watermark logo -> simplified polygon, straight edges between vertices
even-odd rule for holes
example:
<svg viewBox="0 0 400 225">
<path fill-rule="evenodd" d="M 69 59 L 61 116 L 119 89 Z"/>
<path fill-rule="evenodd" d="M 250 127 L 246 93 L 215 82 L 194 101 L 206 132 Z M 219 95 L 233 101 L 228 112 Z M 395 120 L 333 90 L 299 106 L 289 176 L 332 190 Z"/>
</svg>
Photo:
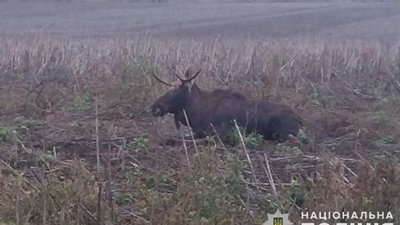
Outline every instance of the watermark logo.
<svg viewBox="0 0 400 225">
<path fill-rule="evenodd" d="M 364 211 L 360 212 L 338 211 L 331 212 L 327 211 L 313 212 L 306 212 L 301 212 L 301 222 L 296 224 L 305 225 L 395 225 L 394 220 L 393 214 L 390 212 L 370 212 Z M 282 214 L 278 208 L 274 214 L 268 214 L 268 220 L 261 225 L 294 225 L 289 219 L 287 214 Z"/>
<path fill-rule="evenodd" d="M 301 212 L 301 221 L 302 219 L 301 225 L 394 225 L 394 218 L 392 212 L 368 212 L 364 211 L 360 212 L 355 212 L 341 211 L 343 212 L 336 211 L 332 212 L 327 211 L 323 212 Z M 303 222 L 305 221 L 314 221 L 312 222 Z"/>
<path fill-rule="evenodd" d="M 264 223 L 261 225 L 292 225 L 288 217 L 288 214 L 282 214 L 279 209 L 273 214 L 268 214 L 268 220 Z"/>
</svg>

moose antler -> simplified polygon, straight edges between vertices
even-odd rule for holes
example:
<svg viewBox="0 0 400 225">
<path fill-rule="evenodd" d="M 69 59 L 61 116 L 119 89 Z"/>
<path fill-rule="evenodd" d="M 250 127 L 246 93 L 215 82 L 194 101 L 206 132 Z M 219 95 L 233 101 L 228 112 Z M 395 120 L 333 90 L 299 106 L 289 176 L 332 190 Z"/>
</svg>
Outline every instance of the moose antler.
<svg viewBox="0 0 400 225">
<path fill-rule="evenodd" d="M 169 83 L 165 81 L 164 81 L 157 76 L 153 70 L 152 73 L 155 78 L 155 79 L 164 84 L 168 86 L 175 87 L 175 85 Z"/>
<path fill-rule="evenodd" d="M 187 77 L 189 77 L 189 78 L 185 78 L 185 79 L 181 77 L 175 72 L 174 73 L 177 78 L 182 82 L 189 82 L 196 78 L 200 73 L 201 71 L 201 69 L 199 69 L 194 76 L 190 77 L 188 76 L 189 74 L 189 70 L 187 70 L 185 74 L 186 74 Z"/>
</svg>

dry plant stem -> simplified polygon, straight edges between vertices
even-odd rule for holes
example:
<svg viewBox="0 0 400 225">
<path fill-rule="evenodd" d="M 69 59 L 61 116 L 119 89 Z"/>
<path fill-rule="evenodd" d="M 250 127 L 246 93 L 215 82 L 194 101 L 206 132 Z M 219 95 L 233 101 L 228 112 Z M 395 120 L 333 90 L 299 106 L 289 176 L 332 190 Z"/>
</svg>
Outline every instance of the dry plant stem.
<svg viewBox="0 0 400 225">
<path fill-rule="evenodd" d="M 34 190 L 37 191 L 37 188 L 31 183 L 26 179 L 23 177 L 21 175 L 18 171 L 13 168 L 3 160 L 1 159 L 0 158 L 0 163 L 1 163 L 16 176 L 19 177 L 20 177 L 21 181 L 22 181 L 28 185 Z"/>
<path fill-rule="evenodd" d="M 345 174 L 341 174 L 342 179 L 344 180 L 346 184 L 350 184 L 351 182 L 343 175 Z M 333 160 L 329 160 L 328 162 L 330 166 L 334 167 L 335 166 L 332 161 Z M 335 160 L 340 160 L 336 158 L 335 158 Z M 343 161 L 342 164 L 344 165 Z"/>
<path fill-rule="evenodd" d="M 20 139 L 21 138 L 16 138 L 18 142 L 21 146 L 24 151 L 30 154 L 32 153 L 31 149 L 26 148 L 26 147 L 22 142 Z"/>
<path fill-rule="evenodd" d="M 81 224 L 82 214 L 81 207 L 83 200 L 82 201 L 83 197 L 82 195 L 83 191 L 82 178 L 81 170 L 82 170 L 81 166 L 81 162 L 80 160 L 78 161 L 79 171 L 78 169 L 79 173 L 77 174 L 78 184 L 78 197 L 77 212 L 78 224 Z"/>
<path fill-rule="evenodd" d="M 15 205 L 16 204 L 15 208 L 16 224 L 19 225 L 21 224 L 20 221 L 19 205 L 20 203 L 20 191 L 19 188 L 16 192 L 16 201 Z M 18 184 L 17 186 L 20 188 L 22 183 L 20 176 L 21 177 L 20 175 L 17 180 Z"/>
<path fill-rule="evenodd" d="M 251 210 L 247 203 L 245 202 L 244 201 L 240 196 L 237 197 L 239 198 L 241 205 L 242 203 L 243 208 L 244 206 L 247 212 L 247 215 L 251 215 L 249 216 L 253 219 L 255 219 L 251 212 Z"/>
<path fill-rule="evenodd" d="M 278 194 L 276 188 L 276 186 L 273 178 L 271 169 L 269 163 L 268 157 L 266 153 L 262 154 L 264 155 L 264 159 L 266 164 L 266 171 L 265 171 L 269 181 L 272 189 L 274 193 L 274 194 L 277 198 Z"/>
<path fill-rule="evenodd" d="M 194 137 L 193 133 L 190 127 L 189 130 L 194 146 L 197 154 L 199 153 L 198 150 Z M 185 118 L 187 124 L 189 125 L 189 121 L 185 110 L 183 110 L 183 111 Z"/>
<path fill-rule="evenodd" d="M 210 125 L 212 127 L 213 131 L 215 134 L 222 147 L 226 150 L 226 148 L 220 137 L 213 124 L 211 122 Z"/>
<path fill-rule="evenodd" d="M 97 222 L 96 218 L 95 218 L 91 212 L 82 204 L 80 204 L 79 207 L 84 210 L 84 211 L 92 220 Z"/>
<path fill-rule="evenodd" d="M 238 133 L 244 150 L 252 173 L 253 178 L 253 182 L 256 183 L 257 181 L 255 174 L 255 172 L 252 164 L 251 159 L 248 152 L 244 142 L 244 140 L 239 128 L 239 126 L 237 124 L 236 120 L 234 120 L 235 129 L 236 129 Z"/>
<path fill-rule="evenodd" d="M 187 147 L 184 137 L 183 131 L 184 130 L 180 129 L 181 137 L 185 153 L 187 161 L 189 166 L 191 165 L 189 158 Z"/>
<path fill-rule="evenodd" d="M 344 163 L 343 164 L 344 168 L 355 177 L 358 178 L 358 175 L 350 168 Z"/>
<path fill-rule="evenodd" d="M 29 221 L 31 217 L 32 213 L 32 212 L 34 208 L 33 204 L 32 203 L 28 212 L 25 216 L 25 220 L 24 224 L 29 224 Z"/>
<path fill-rule="evenodd" d="M 127 213 L 127 214 L 131 215 L 136 218 L 137 218 L 143 222 L 147 224 L 151 223 L 150 222 L 144 218 L 138 215 L 133 212 L 125 210 L 123 212 Z"/>
<path fill-rule="evenodd" d="M 112 192 L 112 188 L 111 183 L 112 177 L 111 158 L 110 154 L 111 150 L 111 145 L 108 146 L 107 161 L 107 170 L 106 181 L 106 185 L 107 197 L 109 205 L 111 217 L 111 224 L 114 224 L 114 208 Z"/>
<path fill-rule="evenodd" d="M 103 224 L 102 217 L 102 204 L 101 206 L 102 200 L 102 184 L 103 186 L 102 182 L 98 182 L 98 188 L 97 205 L 97 223 L 98 225 L 102 225 Z"/>
<path fill-rule="evenodd" d="M 400 93 L 400 82 L 396 80 L 393 78 L 391 81 L 396 90 Z"/>
<path fill-rule="evenodd" d="M 57 151 L 55 147 L 53 147 L 53 155 L 54 159 L 58 160 L 57 159 Z"/>
<path fill-rule="evenodd" d="M 42 184 L 44 196 L 43 194 L 43 211 L 42 220 L 42 224 L 45 225 L 47 224 L 47 195 L 48 195 L 47 190 L 47 183 L 45 179 L 44 179 Z"/>
<path fill-rule="evenodd" d="M 95 100 L 95 126 L 96 144 L 96 151 L 97 169 L 97 175 L 100 176 L 100 157 L 99 140 L 99 127 L 98 112 L 98 108 L 97 97 Z"/>
<path fill-rule="evenodd" d="M 270 185 L 274 193 L 276 200 L 278 203 L 280 208 L 283 209 L 283 205 L 281 201 L 279 200 L 279 196 L 276 187 L 272 172 L 269 162 L 268 157 L 266 153 L 264 153 L 264 160 L 266 165 L 266 169 L 263 165 L 266 174 L 268 178 Z"/>
</svg>

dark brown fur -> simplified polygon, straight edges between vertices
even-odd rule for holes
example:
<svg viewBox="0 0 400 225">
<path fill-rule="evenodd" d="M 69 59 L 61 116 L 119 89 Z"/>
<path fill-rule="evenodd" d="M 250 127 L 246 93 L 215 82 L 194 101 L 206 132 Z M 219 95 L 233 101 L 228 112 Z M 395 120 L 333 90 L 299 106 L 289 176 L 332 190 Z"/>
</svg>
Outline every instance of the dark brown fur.
<svg viewBox="0 0 400 225">
<path fill-rule="evenodd" d="M 261 100 L 250 100 L 241 94 L 230 90 L 223 90 L 219 89 L 212 91 L 203 91 L 197 85 L 193 84 L 189 81 L 182 81 L 182 85 L 166 93 L 157 100 L 152 107 L 153 116 L 163 116 L 167 113 L 174 113 L 175 123 L 178 129 L 180 124 L 187 125 L 183 112 L 184 109 L 188 118 L 189 124 L 197 137 L 203 137 L 207 135 L 212 135 L 215 133 L 210 125 L 211 123 L 222 137 L 233 127 L 232 121 L 235 119 L 240 126 L 246 129 L 247 132 L 256 132 L 263 135 L 264 139 L 285 141 L 290 133 L 295 137 L 302 125 L 302 120 L 290 107 L 283 105 Z"/>
</svg>

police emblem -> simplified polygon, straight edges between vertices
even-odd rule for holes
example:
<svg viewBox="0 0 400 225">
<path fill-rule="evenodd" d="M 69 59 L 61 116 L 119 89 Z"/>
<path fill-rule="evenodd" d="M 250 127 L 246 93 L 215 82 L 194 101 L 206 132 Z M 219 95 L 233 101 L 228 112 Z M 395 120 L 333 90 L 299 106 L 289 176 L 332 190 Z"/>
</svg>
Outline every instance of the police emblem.
<svg viewBox="0 0 400 225">
<path fill-rule="evenodd" d="M 273 214 L 268 214 L 268 220 L 264 223 L 261 225 L 292 225 L 288 217 L 288 214 L 283 214 L 278 210 Z"/>
</svg>

